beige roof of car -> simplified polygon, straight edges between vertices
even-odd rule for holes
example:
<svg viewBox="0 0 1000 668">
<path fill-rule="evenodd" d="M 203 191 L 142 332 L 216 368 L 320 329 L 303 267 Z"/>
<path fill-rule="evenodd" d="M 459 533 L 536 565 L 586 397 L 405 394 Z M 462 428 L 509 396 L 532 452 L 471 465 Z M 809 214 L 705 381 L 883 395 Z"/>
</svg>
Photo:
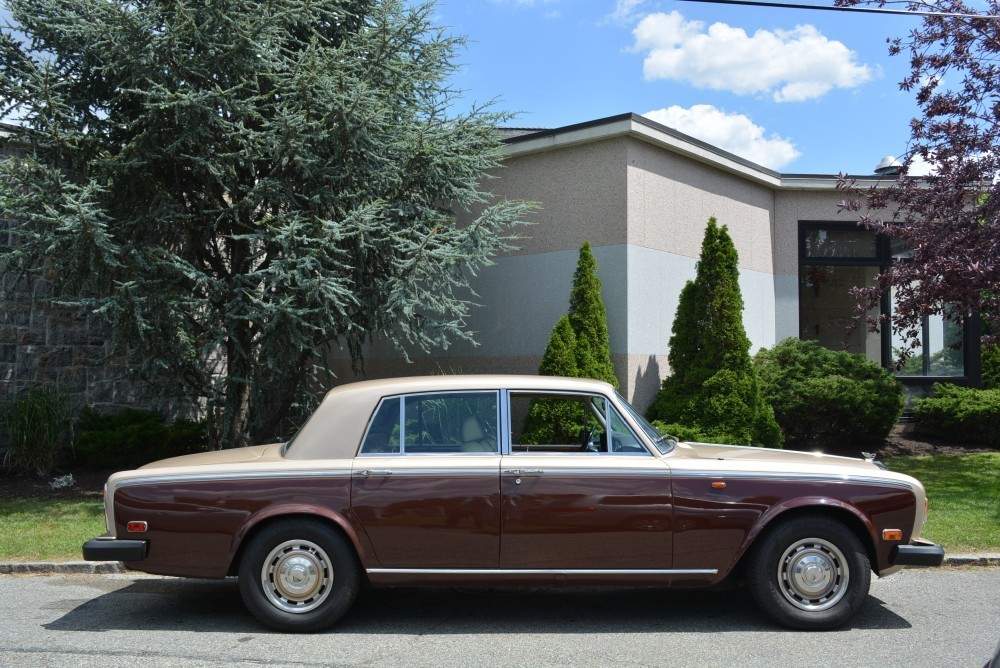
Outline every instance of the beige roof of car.
<svg viewBox="0 0 1000 668">
<path fill-rule="evenodd" d="M 371 415 L 380 400 L 388 396 L 437 392 L 508 389 L 514 391 L 569 391 L 608 394 L 614 391 L 610 384 L 596 380 L 547 376 L 497 375 L 450 375 L 407 377 L 357 382 L 339 386 L 328 392 L 319 406 L 295 437 L 285 455 L 287 459 L 328 459 L 351 458 L 356 453 Z"/>
</svg>

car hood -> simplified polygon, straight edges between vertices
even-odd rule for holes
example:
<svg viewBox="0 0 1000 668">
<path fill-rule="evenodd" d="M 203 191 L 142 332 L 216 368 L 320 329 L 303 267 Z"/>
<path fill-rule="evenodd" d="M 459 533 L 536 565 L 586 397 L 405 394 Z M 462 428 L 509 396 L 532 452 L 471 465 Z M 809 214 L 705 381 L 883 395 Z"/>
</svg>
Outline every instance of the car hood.
<svg viewBox="0 0 1000 668">
<path fill-rule="evenodd" d="M 139 470 L 196 466 L 208 466 L 262 462 L 280 459 L 281 443 L 213 451 L 175 457 L 152 462 L 143 466 Z"/>
<path fill-rule="evenodd" d="M 880 470 L 870 461 L 864 459 L 797 451 L 741 446 L 708 444 L 704 443 L 680 443 L 679 447 L 688 451 L 687 456 L 705 460 L 728 461 L 745 465 L 756 465 L 755 468 L 765 468 L 778 467 L 784 469 L 788 467 L 799 469 L 809 469 L 817 466 L 824 467 L 851 468 L 862 469 L 868 472 Z"/>
</svg>

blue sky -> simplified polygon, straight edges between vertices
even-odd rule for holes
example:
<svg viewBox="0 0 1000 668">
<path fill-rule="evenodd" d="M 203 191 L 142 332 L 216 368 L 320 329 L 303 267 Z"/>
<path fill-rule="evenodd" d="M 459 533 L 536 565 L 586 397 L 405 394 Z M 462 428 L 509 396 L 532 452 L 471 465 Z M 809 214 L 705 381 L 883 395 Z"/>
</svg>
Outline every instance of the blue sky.
<svg viewBox="0 0 1000 668">
<path fill-rule="evenodd" d="M 905 152 L 910 119 L 918 112 L 912 93 L 901 92 L 897 83 L 908 73 L 908 56 L 888 56 L 886 37 L 903 36 L 918 25 L 918 18 L 881 15 L 704 4 L 664 0 L 438 0 L 437 22 L 471 39 L 454 82 L 472 100 L 500 99 L 500 108 L 521 113 L 514 126 L 557 127 L 627 112 L 640 113 L 768 167 L 789 173 L 871 173 L 881 157 Z"/>
</svg>

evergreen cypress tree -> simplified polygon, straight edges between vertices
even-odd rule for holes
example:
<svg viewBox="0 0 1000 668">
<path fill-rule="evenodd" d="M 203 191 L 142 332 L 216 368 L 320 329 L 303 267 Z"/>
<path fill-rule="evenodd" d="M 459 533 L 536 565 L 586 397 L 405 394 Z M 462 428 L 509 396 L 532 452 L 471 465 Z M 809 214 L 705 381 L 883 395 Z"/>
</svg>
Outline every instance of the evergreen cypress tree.
<svg viewBox="0 0 1000 668">
<path fill-rule="evenodd" d="M 579 252 L 579 260 L 574 276 L 570 301 L 569 320 L 576 337 L 576 354 L 577 376 L 602 380 L 618 387 L 618 382 L 610 355 L 610 347 L 607 323 L 607 313 L 601 295 L 601 280 L 596 276 L 597 263 L 593 256 L 589 242 L 584 242 Z"/>
<path fill-rule="evenodd" d="M 649 418 L 692 427 L 714 437 L 724 437 L 743 444 L 780 446 L 780 431 L 770 407 L 763 398 L 760 383 L 749 354 L 750 344 L 742 320 L 743 302 L 738 282 L 738 254 L 725 226 L 719 227 L 715 218 L 710 218 L 705 234 L 694 281 L 688 281 L 682 291 L 673 325 L 668 356 L 671 372 L 648 411 Z"/>
<path fill-rule="evenodd" d="M 571 407 L 566 402 L 541 399 L 533 402 L 525 420 L 521 441 L 528 444 L 549 443 L 562 443 L 568 438 L 576 438 L 579 434 L 580 417 L 566 410 Z M 539 375 L 578 377 L 578 368 L 576 362 L 575 351 L 577 340 L 567 316 L 563 316 L 557 323 L 551 335 L 539 368 Z"/>
</svg>

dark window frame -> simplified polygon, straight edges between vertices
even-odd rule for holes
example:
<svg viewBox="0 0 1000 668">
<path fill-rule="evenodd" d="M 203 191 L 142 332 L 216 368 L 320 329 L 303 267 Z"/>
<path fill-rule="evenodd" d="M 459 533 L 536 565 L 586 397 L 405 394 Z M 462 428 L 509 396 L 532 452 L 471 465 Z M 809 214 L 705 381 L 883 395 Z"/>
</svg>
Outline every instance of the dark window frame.
<svg viewBox="0 0 1000 668">
<path fill-rule="evenodd" d="M 877 267 L 880 272 L 890 267 L 893 261 L 889 236 L 876 235 L 876 253 L 875 257 L 807 256 L 806 239 L 810 232 L 821 230 L 854 230 L 860 227 L 858 222 L 813 220 L 800 220 L 798 227 L 798 269 L 797 278 L 801 280 L 803 266 L 854 266 Z M 980 349 L 981 319 L 975 313 L 965 323 L 962 343 L 964 376 L 937 376 L 921 375 L 895 376 L 902 384 L 927 391 L 935 382 L 946 382 L 977 387 L 981 386 L 981 366 Z M 882 326 L 880 330 L 880 347 L 882 366 L 891 370 L 893 361 L 891 327 Z M 890 297 L 887 290 L 881 296 L 879 309 L 881 314 L 891 315 Z M 922 324 L 923 342 L 922 351 L 929 349 L 927 317 Z M 801 303 L 801 295 L 797 294 L 799 308 L 798 331 L 802 332 L 803 325 Z M 924 370 L 928 369 L 924 361 Z"/>
</svg>

